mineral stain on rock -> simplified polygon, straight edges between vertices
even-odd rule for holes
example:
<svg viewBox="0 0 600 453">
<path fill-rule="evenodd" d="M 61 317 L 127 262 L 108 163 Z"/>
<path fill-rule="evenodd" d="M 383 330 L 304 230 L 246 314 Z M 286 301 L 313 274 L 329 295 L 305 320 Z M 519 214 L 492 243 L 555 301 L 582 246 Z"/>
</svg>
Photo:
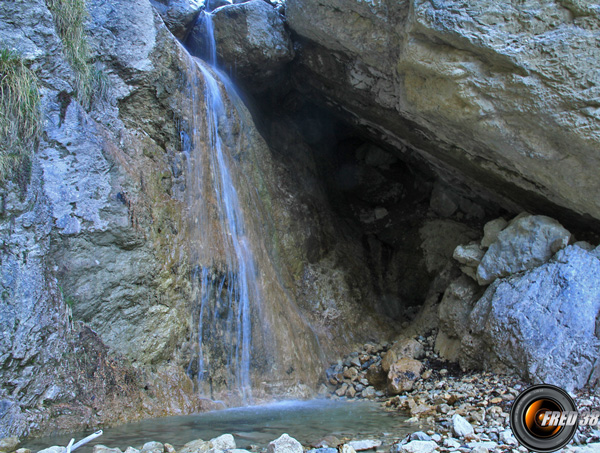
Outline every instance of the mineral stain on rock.
<svg viewBox="0 0 600 453">
<path fill-rule="evenodd" d="M 38 80 L 43 130 L 31 156 L 26 180 L 7 180 L 0 189 L 0 437 L 39 435 L 175 414 L 186 414 L 242 402 L 241 393 L 263 400 L 333 394 L 343 398 L 385 399 L 418 419 L 451 413 L 457 395 L 437 395 L 427 380 L 474 370 L 515 375 L 526 383 L 550 382 L 573 391 L 598 386 L 599 259 L 597 229 L 600 215 L 597 148 L 600 140 L 598 45 L 600 9 L 590 1 L 486 1 L 476 7 L 457 1 L 352 2 L 347 0 L 300 0 L 203 3 L 190 0 L 87 0 L 81 13 L 83 34 L 65 34 L 76 27 L 64 1 L 25 0 L 0 6 L 0 49 L 14 51 Z M 438 444 L 457 449 L 452 438 L 429 440 L 422 436 L 397 444 L 396 451 L 430 451 Z M 449 417 L 456 436 L 466 439 L 471 435 L 459 409 Z M 487 449 L 509 437 L 498 431 L 493 439 L 470 439 L 469 448 Z M 303 447 L 289 435 L 273 442 L 270 450 L 299 450 Z M 88 49 L 87 61 L 77 65 L 71 49 Z M 86 101 L 79 91 L 88 84 L 99 90 Z M 500 421 L 504 399 L 489 412 Z M 256 298 L 246 297 L 250 281 L 257 284 Z M 473 424 L 487 417 L 475 408 Z M 423 389 L 431 394 L 425 399 L 412 394 Z M 244 378 L 235 362 L 244 357 Z M 351 453 L 358 444 L 340 444 Z M 14 151 L 2 148 L 0 159 Z"/>
</svg>

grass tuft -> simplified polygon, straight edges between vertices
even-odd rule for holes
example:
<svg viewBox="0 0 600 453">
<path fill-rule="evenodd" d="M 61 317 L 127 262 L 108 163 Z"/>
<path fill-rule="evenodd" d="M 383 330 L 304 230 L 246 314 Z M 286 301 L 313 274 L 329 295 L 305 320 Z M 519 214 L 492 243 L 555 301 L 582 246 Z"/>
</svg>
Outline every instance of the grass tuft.
<svg viewBox="0 0 600 453">
<path fill-rule="evenodd" d="M 66 56 L 76 75 L 76 89 L 77 98 L 84 108 L 89 109 L 94 99 L 106 95 L 106 78 L 90 64 L 90 52 L 85 31 L 85 23 L 88 17 L 85 0 L 46 0 L 46 4 L 52 13 L 56 27 L 65 49 Z"/>
<path fill-rule="evenodd" d="M 4 184 L 7 178 L 26 165 L 42 131 L 42 119 L 40 107 L 40 97 L 37 77 L 25 64 L 19 55 L 7 49 L 0 49 L 0 104 L 1 108 L 0 121 L 0 184 Z"/>
</svg>

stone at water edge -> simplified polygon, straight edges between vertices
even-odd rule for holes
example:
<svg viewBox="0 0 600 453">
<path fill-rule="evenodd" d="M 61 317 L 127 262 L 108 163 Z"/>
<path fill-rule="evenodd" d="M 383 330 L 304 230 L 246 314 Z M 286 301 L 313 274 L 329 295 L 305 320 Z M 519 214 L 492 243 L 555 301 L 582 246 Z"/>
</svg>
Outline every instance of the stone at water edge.
<svg viewBox="0 0 600 453">
<path fill-rule="evenodd" d="M 452 430 L 454 434 L 458 437 L 465 437 L 474 434 L 474 430 L 472 425 L 464 418 L 458 414 L 454 414 L 452 418 Z"/>
<path fill-rule="evenodd" d="M 409 436 L 411 441 L 417 440 L 422 441 L 431 441 L 432 439 L 430 436 L 425 433 L 421 431 L 418 431 L 413 433 Z"/>
<path fill-rule="evenodd" d="M 303 453 L 303 448 L 299 441 L 284 433 L 277 439 L 269 443 L 267 450 L 268 453 Z"/>
<path fill-rule="evenodd" d="M 431 441 L 423 441 L 415 440 L 401 446 L 398 453 L 430 453 L 436 450 L 438 446 L 435 442 Z"/>
<path fill-rule="evenodd" d="M 40 453 L 64 453 L 65 451 L 65 447 L 57 446 L 53 446 L 39 451 L 37 452 Z"/>
<path fill-rule="evenodd" d="M 352 447 L 356 451 L 362 451 L 374 449 L 382 445 L 382 441 L 378 440 L 373 440 L 367 439 L 369 440 L 361 440 L 348 442 L 347 446 L 348 445 Z"/>
<path fill-rule="evenodd" d="M 392 365 L 388 374 L 388 390 L 390 394 L 395 395 L 411 390 L 415 381 L 419 378 L 422 367 L 422 363 L 417 360 L 406 358 L 402 358 Z"/>
<path fill-rule="evenodd" d="M 186 443 L 183 448 L 178 453 L 205 453 L 211 448 L 210 443 L 201 439 L 198 439 L 193 441 Z"/>
<path fill-rule="evenodd" d="M 338 438 L 337 437 L 332 435 L 328 435 L 311 445 L 313 447 L 316 449 L 321 449 L 329 447 L 334 447 L 334 448 L 342 444 L 342 441 Z"/>
<path fill-rule="evenodd" d="M 95 445 L 93 449 L 93 453 L 122 453 L 122 451 L 118 448 L 113 448 L 102 445 Z"/>
<path fill-rule="evenodd" d="M 307 453 L 337 453 L 338 450 L 336 448 L 332 448 L 326 447 L 328 448 L 320 448 L 308 450 Z"/>
<path fill-rule="evenodd" d="M 164 445 L 164 449 L 165 453 L 177 453 L 176 450 L 173 445 L 169 444 L 170 443 L 165 443 Z M 124 452 L 127 453 L 127 452 L 128 451 Z"/>
<path fill-rule="evenodd" d="M 225 434 L 210 440 L 210 445 L 213 450 L 218 450 L 223 451 L 225 450 L 236 449 L 236 444 L 234 438 L 231 434 Z"/>
<path fill-rule="evenodd" d="M 133 447 L 129 446 L 125 451 L 125 453 L 140 453 L 140 450 L 137 449 Z"/>
<path fill-rule="evenodd" d="M 8 437 L 0 439 L 0 453 L 10 453 L 16 450 L 19 446 L 20 442 L 18 438 L 16 437 Z"/>
<path fill-rule="evenodd" d="M 340 453 L 356 453 L 356 451 L 354 449 L 354 448 L 347 444 L 343 444 L 341 448 Z"/>
<path fill-rule="evenodd" d="M 144 444 L 141 450 L 141 453 L 164 453 L 164 446 L 161 442 L 152 441 Z"/>
</svg>

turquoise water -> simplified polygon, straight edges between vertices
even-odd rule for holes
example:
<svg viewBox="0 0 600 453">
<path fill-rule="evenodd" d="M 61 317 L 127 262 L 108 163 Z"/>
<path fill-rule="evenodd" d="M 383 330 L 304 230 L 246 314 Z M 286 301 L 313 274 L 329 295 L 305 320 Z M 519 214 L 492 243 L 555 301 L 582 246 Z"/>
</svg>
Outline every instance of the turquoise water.
<svg viewBox="0 0 600 453">
<path fill-rule="evenodd" d="M 148 420 L 138 423 L 105 429 L 102 436 L 77 450 L 82 453 L 91 452 L 94 444 L 101 444 L 111 447 L 117 447 L 124 451 L 129 445 L 138 448 L 146 442 L 151 440 L 170 443 L 177 448 L 192 440 L 201 439 L 207 440 L 228 433 L 233 434 L 238 447 L 248 449 L 253 445 L 264 447 L 285 432 L 306 446 L 328 435 L 358 439 L 372 438 L 384 440 L 384 445 L 390 445 L 396 440 L 415 430 L 415 426 L 406 423 L 407 417 L 397 412 L 391 413 L 383 410 L 380 403 L 361 401 L 354 402 L 325 400 L 312 400 L 310 401 L 290 401 L 274 403 L 266 405 L 229 409 L 188 416 L 179 416 Z M 77 441 L 93 432 L 91 430 L 86 432 L 34 440 L 25 445 L 35 451 L 54 445 L 66 446 L 72 436 Z"/>
</svg>

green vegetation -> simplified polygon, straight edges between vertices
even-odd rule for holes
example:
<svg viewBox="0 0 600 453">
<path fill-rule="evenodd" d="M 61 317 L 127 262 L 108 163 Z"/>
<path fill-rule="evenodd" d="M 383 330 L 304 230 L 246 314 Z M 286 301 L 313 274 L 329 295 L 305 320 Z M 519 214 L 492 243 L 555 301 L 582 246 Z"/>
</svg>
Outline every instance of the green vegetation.
<svg viewBox="0 0 600 453">
<path fill-rule="evenodd" d="M 77 98 L 84 108 L 89 109 L 94 98 L 105 98 L 108 84 L 107 78 L 90 64 L 90 53 L 85 31 L 85 22 L 88 16 L 85 0 L 46 0 L 47 5 L 52 13 L 56 27 L 64 46 L 66 56 L 76 75 L 76 88 Z"/>
<path fill-rule="evenodd" d="M 0 49 L 0 103 L 1 107 L 0 122 L 0 184 L 4 183 L 8 177 L 28 164 L 30 155 L 39 138 L 42 128 L 42 122 L 40 106 L 40 99 L 37 76 L 24 63 L 21 57 L 15 53 L 6 49 Z"/>
</svg>

